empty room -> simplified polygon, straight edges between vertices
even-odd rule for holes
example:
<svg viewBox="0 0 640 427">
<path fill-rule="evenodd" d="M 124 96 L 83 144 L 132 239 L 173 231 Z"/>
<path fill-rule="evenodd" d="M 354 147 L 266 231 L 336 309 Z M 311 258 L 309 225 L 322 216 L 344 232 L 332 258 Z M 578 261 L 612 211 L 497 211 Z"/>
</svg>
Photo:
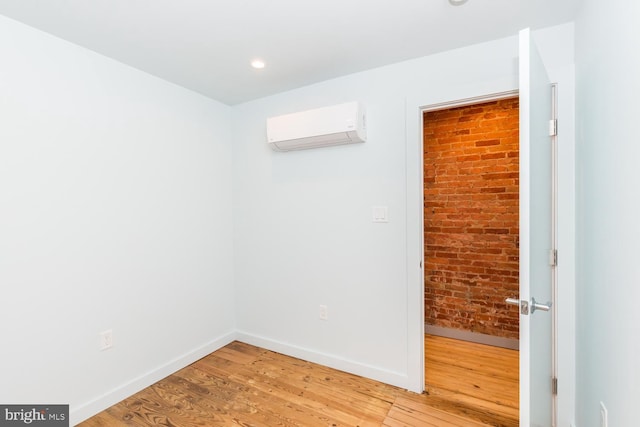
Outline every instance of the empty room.
<svg viewBox="0 0 640 427">
<path fill-rule="evenodd" d="M 640 375 L 634 356 L 640 352 L 640 316 L 632 305 L 640 296 L 637 242 L 640 237 L 636 129 L 640 67 L 640 6 L 629 0 L 441 0 L 393 2 L 292 1 L 0 0 L 0 333 L 0 425 L 112 425 L 469 426 L 498 425 L 590 427 L 635 425 Z M 505 135 L 482 136 L 481 125 L 463 127 L 475 113 L 490 121 L 504 114 L 512 106 Z M 470 342 L 483 346 L 485 356 L 467 362 L 463 346 Z M 442 355 L 432 338 L 455 341 Z M 497 378 L 510 378 L 510 392 L 497 385 Z M 454 110 L 457 123 L 437 122 Z M 494 351 L 512 351 L 508 364 Z M 433 137 L 430 122 L 444 134 Z"/>
</svg>

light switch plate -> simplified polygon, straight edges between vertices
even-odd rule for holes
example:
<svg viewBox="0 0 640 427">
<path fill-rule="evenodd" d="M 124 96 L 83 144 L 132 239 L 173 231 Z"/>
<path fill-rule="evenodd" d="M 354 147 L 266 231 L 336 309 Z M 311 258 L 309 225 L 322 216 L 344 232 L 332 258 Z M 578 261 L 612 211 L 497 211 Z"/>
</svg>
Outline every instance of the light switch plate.
<svg viewBox="0 0 640 427">
<path fill-rule="evenodd" d="M 388 207 L 386 206 L 374 206 L 372 209 L 372 220 L 373 222 L 384 223 L 388 222 Z"/>
</svg>

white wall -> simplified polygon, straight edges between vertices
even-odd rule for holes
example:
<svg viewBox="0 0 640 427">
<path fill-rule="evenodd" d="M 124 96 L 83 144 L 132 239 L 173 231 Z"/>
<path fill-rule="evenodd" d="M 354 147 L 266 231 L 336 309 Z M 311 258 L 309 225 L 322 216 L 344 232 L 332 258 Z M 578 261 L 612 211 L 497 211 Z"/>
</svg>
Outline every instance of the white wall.
<svg viewBox="0 0 640 427">
<path fill-rule="evenodd" d="M 640 181 L 638 129 L 640 81 L 640 58 L 637 53 L 640 42 L 640 7 L 637 2 L 622 0 L 603 1 L 585 0 L 576 22 L 576 84 L 578 216 L 577 338 L 577 427 L 599 427 L 599 401 L 604 402 L 608 409 L 610 426 L 637 426 L 637 406 L 640 399 L 640 368 L 637 361 L 640 350 L 640 313 L 636 307 L 640 296 L 640 265 L 638 259 L 640 236 L 640 199 L 637 186 Z"/>
<path fill-rule="evenodd" d="M 234 199 L 237 306 L 240 337 L 249 342 L 413 389 L 422 385 L 421 374 L 415 369 L 422 347 L 421 326 L 422 291 L 419 267 L 422 233 L 418 224 L 422 211 L 419 189 L 419 107 L 427 105 L 517 89 L 517 37 L 512 37 L 359 73 L 244 104 L 234 108 Z M 352 100 L 362 101 L 367 108 L 368 141 L 364 144 L 286 153 L 272 152 L 265 143 L 265 118 L 272 116 Z M 555 78 L 568 86 L 562 110 L 573 127 L 572 25 L 555 28 L 546 37 L 545 61 L 549 61 Z M 389 206 L 389 224 L 371 223 L 371 206 Z M 329 321 L 318 320 L 318 308 L 321 303 L 329 307 Z M 564 187 L 566 197 L 573 197 L 572 183 Z M 573 407 L 567 406 L 565 420 L 573 419 Z M 573 240 L 567 239 L 566 253 L 573 253 Z M 573 223 L 572 212 L 563 211 L 566 222 Z M 571 315 L 563 327 L 573 328 Z M 567 131 L 567 143 L 574 135 Z"/>
<path fill-rule="evenodd" d="M 0 268 L 1 297 L 0 330 L 2 341 L 0 372 L 0 403 L 71 403 L 72 424 L 226 343 L 234 329 L 233 261 L 232 252 L 230 108 L 226 106 L 0 16 Z M 115 347 L 105 352 L 98 351 L 98 333 L 113 328 Z"/>
</svg>

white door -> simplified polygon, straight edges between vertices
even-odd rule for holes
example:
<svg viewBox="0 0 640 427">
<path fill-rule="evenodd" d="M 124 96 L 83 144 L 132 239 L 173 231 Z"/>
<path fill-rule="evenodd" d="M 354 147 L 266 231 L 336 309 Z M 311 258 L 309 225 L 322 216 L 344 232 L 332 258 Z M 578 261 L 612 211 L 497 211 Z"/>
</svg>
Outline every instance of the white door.
<svg viewBox="0 0 640 427">
<path fill-rule="evenodd" d="M 515 302 L 520 306 L 520 425 L 546 427 L 555 426 L 554 358 L 555 346 L 554 322 L 555 266 L 555 153 L 555 131 L 551 130 L 551 120 L 555 111 L 551 84 L 528 29 L 520 31 L 520 153 L 520 296 Z"/>
</svg>

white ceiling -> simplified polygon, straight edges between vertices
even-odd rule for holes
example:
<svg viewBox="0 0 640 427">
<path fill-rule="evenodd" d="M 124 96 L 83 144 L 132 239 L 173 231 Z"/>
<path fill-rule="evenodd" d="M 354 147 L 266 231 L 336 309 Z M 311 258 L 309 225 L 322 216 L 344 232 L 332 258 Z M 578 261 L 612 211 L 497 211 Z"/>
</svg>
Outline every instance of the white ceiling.
<svg viewBox="0 0 640 427">
<path fill-rule="evenodd" d="M 573 20 L 579 0 L 470 0 L 464 6 L 451 6 L 448 0 L 0 0 L 0 14 L 40 29 L 227 104 L 232 105 L 339 76 L 429 54 L 516 34 L 519 29 L 527 27 L 540 28 Z M 259 56 L 268 64 L 264 70 L 253 70 L 248 63 Z"/>
</svg>

